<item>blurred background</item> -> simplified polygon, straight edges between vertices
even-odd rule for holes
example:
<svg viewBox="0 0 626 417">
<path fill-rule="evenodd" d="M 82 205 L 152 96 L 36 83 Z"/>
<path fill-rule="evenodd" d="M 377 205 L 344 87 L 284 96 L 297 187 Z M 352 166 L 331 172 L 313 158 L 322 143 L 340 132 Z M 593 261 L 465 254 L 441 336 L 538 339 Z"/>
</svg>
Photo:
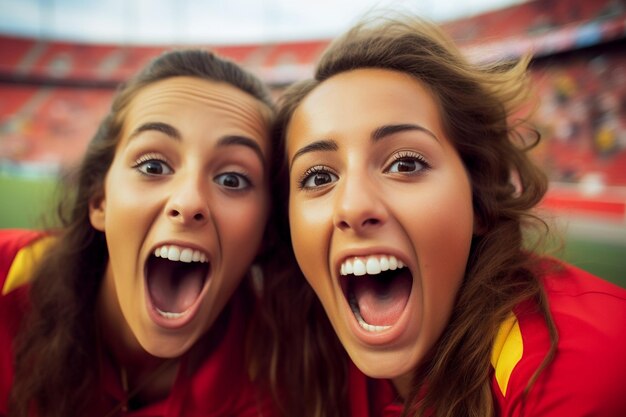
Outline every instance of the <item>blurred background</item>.
<svg viewBox="0 0 626 417">
<path fill-rule="evenodd" d="M 539 210 L 562 239 L 554 242 L 555 255 L 626 288 L 626 0 L 464 0 L 418 0 L 408 1 L 320 0 L 303 2 L 271 0 L 111 0 L 107 1 L 57 0 L 0 0 L 0 228 L 22 227 L 41 228 L 46 214 L 53 212 L 58 179 L 78 161 L 107 110 L 117 85 L 162 51 L 183 45 L 210 48 L 252 70 L 271 86 L 276 98 L 287 85 L 311 74 L 314 63 L 329 41 L 367 13 L 380 8 L 412 12 L 441 23 L 471 60 L 487 60 L 532 53 L 531 73 L 539 105 L 533 121 L 542 134 L 542 142 L 532 155 L 550 176 L 550 189 Z"/>
</svg>

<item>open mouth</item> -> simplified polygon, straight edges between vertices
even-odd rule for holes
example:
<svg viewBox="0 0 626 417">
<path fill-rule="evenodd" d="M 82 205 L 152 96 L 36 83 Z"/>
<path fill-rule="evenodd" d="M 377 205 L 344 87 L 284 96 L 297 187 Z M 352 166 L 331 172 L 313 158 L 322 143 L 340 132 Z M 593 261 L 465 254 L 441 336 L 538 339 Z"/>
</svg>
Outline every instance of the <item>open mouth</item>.
<svg viewBox="0 0 626 417">
<path fill-rule="evenodd" d="M 352 257 L 343 261 L 340 273 L 342 290 L 360 327 L 369 332 L 381 332 L 391 328 L 399 319 L 406 307 L 411 293 L 412 283 L 412 275 L 409 269 L 400 261 L 393 256 L 385 255 L 378 255 L 365 257 Z"/>
<path fill-rule="evenodd" d="M 145 271 L 147 291 L 153 307 L 160 316 L 166 319 L 177 319 L 186 315 L 196 303 L 200 296 L 209 276 L 211 265 L 206 254 L 194 249 L 171 245 L 165 245 L 157 248 L 147 261 Z"/>
</svg>

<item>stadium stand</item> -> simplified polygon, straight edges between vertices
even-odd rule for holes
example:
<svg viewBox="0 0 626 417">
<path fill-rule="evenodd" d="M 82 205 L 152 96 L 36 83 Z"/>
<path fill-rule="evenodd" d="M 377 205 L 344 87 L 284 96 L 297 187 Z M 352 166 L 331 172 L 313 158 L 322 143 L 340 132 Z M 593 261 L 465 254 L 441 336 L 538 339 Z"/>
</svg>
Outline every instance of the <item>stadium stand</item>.
<svg viewBox="0 0 626 417">
<path fill-rule="evenodd" d="M 620 0 L 575 1 L 567 0 L 535 0 L 487 13 L 444 23 L 444 27 L 461 45 L 471 59 L 492 59 L 530 53 L 534 55 L 532 71 L 540 105 L 534 119 L 544 139 L 533 154 L 548 173 L 553 184 L 545 205 L 560 209 L 564 207 L 583 207 L 582 212 L 595 212 L 626 221 L 626 96 L 626 5 Z M 73 164 L 81 154 L 107 109 L 115 87 L 156 55 L 175 46 L 84 44 L 0 35 L 0 165 L 63 167 Z M 318 40 L 255 45 L 213 46 L 215 51 L 240 63 L 257 73 L 273 87 L 277 96 L 285 85 L 310 75 L 313 64 L 329 40 Z"/>
</svg>

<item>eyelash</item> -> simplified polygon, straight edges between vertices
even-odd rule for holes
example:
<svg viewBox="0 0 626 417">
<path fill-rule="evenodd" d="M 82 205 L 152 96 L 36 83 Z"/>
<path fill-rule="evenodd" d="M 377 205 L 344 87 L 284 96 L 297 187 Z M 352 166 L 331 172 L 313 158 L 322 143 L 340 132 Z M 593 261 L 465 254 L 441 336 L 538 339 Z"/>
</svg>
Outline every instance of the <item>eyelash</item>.
<svg viewBox="0 0 626 417">
<path fill-rule="evenodd" d="M 254 187 L 254 184 L 251 178 L 247 173 L 243 172 L 231 171 L 223 172 L 215 176 L 213 180 L 219 185 L 228 189 L 232 191 L 243 191 Z M 237 177 L 239 181 L 243 180 L 245 182 L 244 187 L 240 188 L 229 187 L 219 183 L 218 180 L 225 177 L 225 176 L 230 175 Z"/>
<path fill-rule="evenodd" d="M 331 170 L 326 167 L 321 165 L 317 165 L 309 168 L 301 175 L 297 182 L 298 188 L 300 190 L 306 190 L 304 191 L 311 190 L 307 187 L 305 187 L 305 183 L 314 175 L 320 173 L 326 173 L 330 175 L 336 175 Z"/>
<path fill-rule="evenodd" d="M 149 177 L 158 177 L 162 175 L 168 175 L 174 171 L 169 165 L 165 158 L 156 153 L 152 153 L 143 155 L 136 160 L 132 167 L 142 175 Z M 249 174 L 246 172 L 229 171 L 227 172 L 222 172 L 214 177 L 213 181 L 224 188 L 234 191 L 242 191 L 254 187 L 254 184 Z M 142 168 L 147 162 L 158 162 L 166 165 L 168 170 L 172 172 L 158 174 L 151 174 L 143 171 Z M 230 187 L 226 186 L 219 181 L 229 175 L 234 176 L 244 183 L 242 187 Z"/>
<path fill-rule="evenodd" d="M 159 162 L 165 164 L 168 168 L 168 169 L 173 171 L 169 165 L 166 159 L 161 155 L 157 153 L 151 153 L 145 154 L 140 156 L 131 167 L 135 169 L 142 175 L 150 177 L 154 176 L 158 176 L 158 174 L 150 174 L 145 172 L 140 169 L 145 163 L 154 161 L 155 162 Z"/>
<path fill-rule="evenodd" d="M 403 151 L 393 155 L 392 160 L 385 170 L 385 172 L 388 172 L 391 166 L 395 163 L 399 161 L 416 161 L 423 166 L 423 168 L 414 173 L 430 169 L 431 167 L 430 165 L 422 155 L 418 153 L 409 151 Z"/>
<path fill-rule="evenodd" d="M 426 160 L 421 154 L 407 151 L 403 151 L 393 155 L 392 160 L 383 172 L 388 173 L 390 169 L 396 162 L 403 161 L 417 162 L 423 167 L 408 174 L 418 174 L 423 171 L 430 169 L 431 167 Z M 325 173 L 329 175 L 336 176 L 336 175 L 333 171 L 322 165 L 318 165 L 309 168 L 301 175 L 297 182 L 298 189 L 306 191 L 320 188 L 318 187 L 313 188 L 304 186 L 306 183 L 314 174 Z M 323 185 L 319 186 L 323 188 Z"/>
</svg>

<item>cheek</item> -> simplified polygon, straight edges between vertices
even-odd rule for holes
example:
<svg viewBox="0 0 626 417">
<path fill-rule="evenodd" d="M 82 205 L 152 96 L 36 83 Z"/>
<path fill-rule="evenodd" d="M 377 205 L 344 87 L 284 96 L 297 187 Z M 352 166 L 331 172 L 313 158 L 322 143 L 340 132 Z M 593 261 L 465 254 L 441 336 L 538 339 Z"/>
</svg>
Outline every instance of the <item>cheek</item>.
<svg viewBox="0 0 626 417">
<path fill-rule="evenodd" d="M 141 224 L 140 219 L 147 216 L 148 212 L 155 202 L 154 190 L 150 187 L 140 186 L 141 184 L 133 178 L 123 175 L 123 170 L 119 165 L 119 163 L 115 163 L 111 168 L 105 180 L 105 197 L 106 201 L 108 229 L 121 229 L 127 232 L 136 229 L 136 226 L 129 229 L 125 229 L 126 225 L 130 224 L 135 225 Z"/>
<path fill-rule="evenodd" d="M 220 238 L 227 249 L 225 256 L 239 258 L 243 263 L 243 257 L 250 260 L 256 253 L 261 242 L 267 221 L 268 209 L 268 204 L 267 199 L 263 198 L 253 200 L 245 201 L 236 201 L 230 204 L 217 204 L 216 206 L 221 207 L 218 212 L 214 212 L 221 236 Z"/>
<path fill-rule="evenodd" d="M 453 307 L 458 289 L 464 278 L 473 232 L 473 212 L 470 192 L 463 189 L 461 192 L 441 195 L 423 214 L 420 223 L 422 227 L 414 228 L 411 232 L 417 255 L 421 276 L 421 283 L 424 293 L 424 303 L 426 311 L 430 311 L 434 317 L 440 317 L 446 322 Z"/>
<path fill-rule="evenodd" d="M 326 206 L 309 201 L 300 201 L 296 199 L 291 199 L 289 206 L 289 222 L 293 248 L 299 265 L 308 281 L 315 287 L 316 279 L 322 276 L 321 272 L 326 269 L 327 263 L 324 258 L 327 251 L 326 229 L 328 231 L 329 217 L 328 203 Z"/>
<path fill-rule="evenodd" d="M 112 265 L 116 271 L 123 265 L 134 265 L 134 258 L 137 252 L 137 246 L 145 233 L 145 223 L 152 217 L 149 213 L 152 207 L 148 202 L 152 200 L 148 191 L 136 189 L 130 181 L 116 177 L 116 172 L 113 168 L 105 181 L 105 209 L 104 230 L 111 257 Z"/>
</svg>

